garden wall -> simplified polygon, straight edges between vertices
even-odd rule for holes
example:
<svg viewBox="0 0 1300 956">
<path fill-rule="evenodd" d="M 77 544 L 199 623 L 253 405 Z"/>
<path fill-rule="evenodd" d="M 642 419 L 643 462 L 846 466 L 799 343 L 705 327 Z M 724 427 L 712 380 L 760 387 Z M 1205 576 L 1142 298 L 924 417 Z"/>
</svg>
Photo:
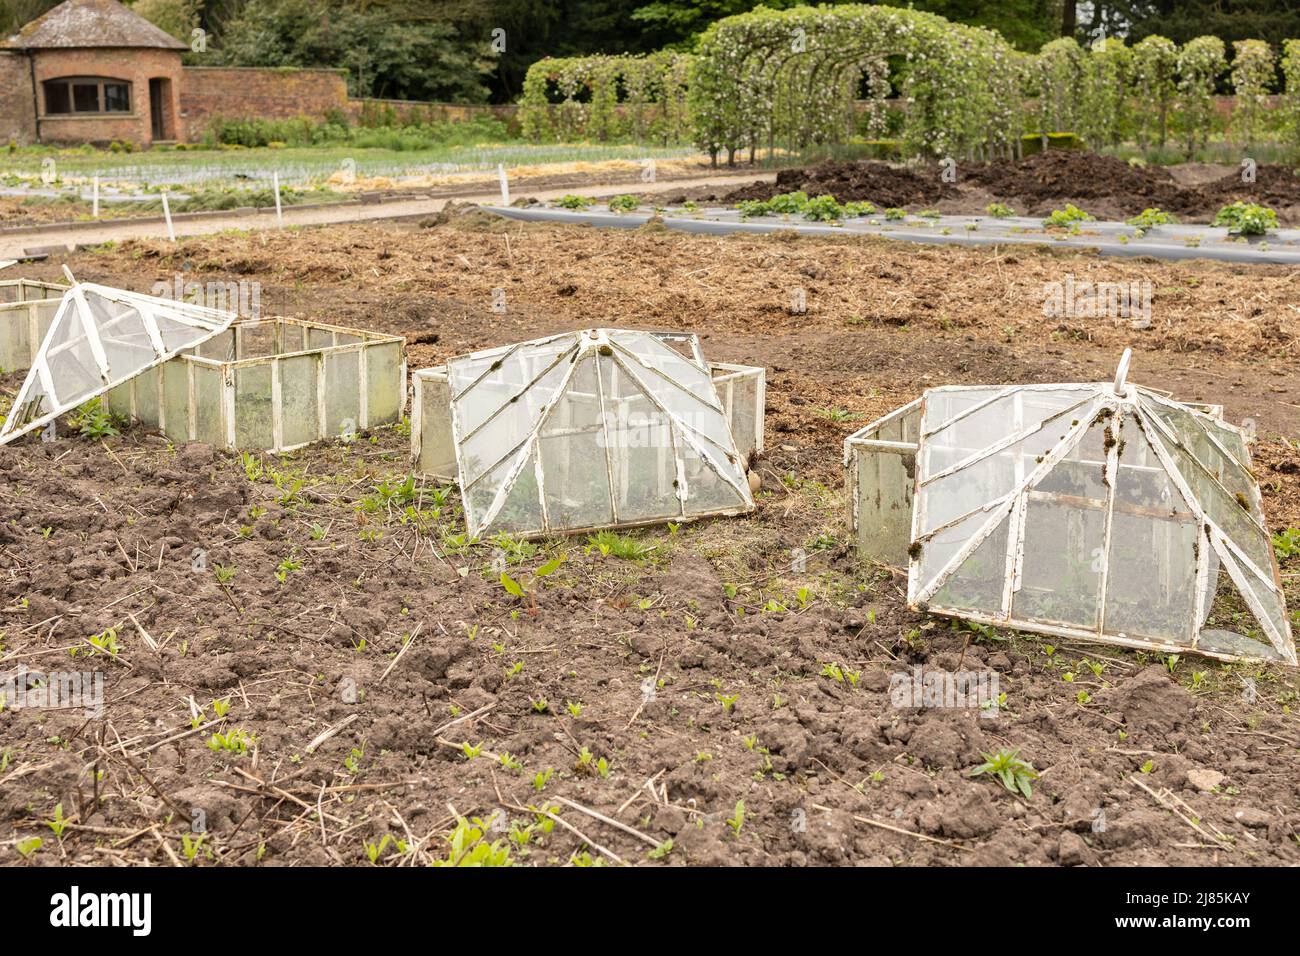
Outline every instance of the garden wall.
<svg viewBox="0 0 1300 956">
<path fill-rule="evenodd" d="M 345 70 L 317 69 L 274 69 L 231 67 L 188 67 L 184 67 L 181 94 L 181 106 L 190 140 L 199 139 L 212 117 L 282 119 L 305 117 L 322 122 L 330 111 L 347 111 L 348 100 Z"/>
<path fill-rule="evenodd" d="M 0 110 L 0 141 L 14 140 L 21 144 L 32 143 L 36 137 L 35 108 L 29 58 L 24 53 L 0 50 Z"/>
<path fill-rule="evenodd" d="M 199 140 L 214 116 L 230 119 L 254 118 L 276 120 L 304 117 L 320 122 L 332 113 L 342 113 L 353 123 L 364 125 L 384 125 L 446 121 L 463 122 L 485 114 L 496 116 L 508 124 L 514 123 L 515 107 L 511 104 L 496 106 L 364 98 L 352 99 L 347 95 L 347 70 L 319 69 L 284 69 L 229 67 L 186 67 L 181 90 L 181 106 L 190 140 Z"/>
</svg>

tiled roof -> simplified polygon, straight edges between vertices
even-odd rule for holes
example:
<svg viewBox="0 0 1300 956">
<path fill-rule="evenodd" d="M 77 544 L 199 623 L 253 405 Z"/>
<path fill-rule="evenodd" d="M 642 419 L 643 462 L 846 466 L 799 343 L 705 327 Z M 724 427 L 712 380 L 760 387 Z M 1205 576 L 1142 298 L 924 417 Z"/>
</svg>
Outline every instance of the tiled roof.
<svg viewBox="0 0 1300 956">
<path fill-rule="evenodd" d="M 66 0 L 59 5 L 26 25 L 14 36 L 8 38 L 4 46 L 31 49 L 62 48 L 112 48 L 131 47 L 185 50 L 187 46 L 147 20 L 115 0 Z"/>
</svg>

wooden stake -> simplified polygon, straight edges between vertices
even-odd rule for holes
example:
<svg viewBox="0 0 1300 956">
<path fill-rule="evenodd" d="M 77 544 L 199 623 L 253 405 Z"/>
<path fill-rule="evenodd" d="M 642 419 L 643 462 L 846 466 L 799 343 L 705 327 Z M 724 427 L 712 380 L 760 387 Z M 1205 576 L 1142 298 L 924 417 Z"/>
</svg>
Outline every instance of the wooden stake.
<svg viewBox="0 0 1300 956">
<path fill-rule="evenodd" d="M 177 241 L 169 205 L 168 193 L 164 190 L 161 195 L 162 206 L 169 240 L 174 243 Z"/>
</svg>

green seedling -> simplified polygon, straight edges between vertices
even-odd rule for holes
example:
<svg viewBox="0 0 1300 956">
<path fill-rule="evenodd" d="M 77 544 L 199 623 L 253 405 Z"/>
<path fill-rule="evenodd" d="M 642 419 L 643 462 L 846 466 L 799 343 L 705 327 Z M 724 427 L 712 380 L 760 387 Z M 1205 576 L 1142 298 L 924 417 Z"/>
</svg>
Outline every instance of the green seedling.
<svg viewBox="0 0 1300 956">
<path fill-rule="evenodd" d="M 199 834 L 196 838 L 187 833 L 183 833 L 181 837 L 182 841 L 182 849 L 183 855 L 187 861 L 192 864 L 198 856 L 202 848 L 207 834 Z"/>
<path fill-rule="evenodd" d="M 117 436 L 120 432 L 117 426 L 121 419 L 106 408 L 100 398 L 95 398 L 80 406 L 70 418 L 70 423 L 82 436 L 95 440 Z"/>
<path fill-rule="evenodd" d="M 508 752 L 503 752 L 498 755 L 498 760 L 503 768 L 511 770 L 518 771 L 523 769 L 523 765 L 518 759 Z"/>
<path fill-rule="evenodd" d="M 487 824 L 479 818 L 469 819 L 458 817 L 456 826 L 448 837 L 449 851 L 447 859 L 434 861 L 432 865 L 439 867 L 486 867 L 511 866 L 510 849 L 506 841 L 500 840 L 490 843 L 486 840 Z"/>
<path fill-rule="evenodd" d="M 208 748 L 214 752 L 224 752 L 233 754 L 237 756 L 245 754 L 254 739 L 249 733 L 240 729 L 233 729 L 224 734 L 214 733 L 208 741 Z"/>
<path fill-rule="evenodd" d="M 1273 210 L 1254 203 L 1247 203 L 1238 201 L 1224 207 L 1216 214 L 1213 225 L 1218 226 L 1227 226 L 1230 234 L 1245 236 L 1263 235 L 1279 226 L 1277 216 Z"/>
<path fill-rule="evenodd" d="M 63 808 L 62 803 L 57 803 L 54 809 L 53 820 L 47 821 L 47 825 L 57 838 L 61 838 L 62 834 L 68 823 L 63 814 Z"/>
<path fill-rule="evenodd" d="M 485 745 L 481 743 L 475 745 L 468 742 L 462 742 L 462 751 L 466 759 L 471 761 L 481 755 Z"/>
<path fill-rule="evenodd" d="M 1021 794 L 1028 800 L 1032 795 L 1032 782 L 1038 778 L 1039 774 L 1030 763 L 1018 757 L 1019 748 L 1001 750 L 995 754 L 981 753 L 986 762 L 968 772 L 971 777 L 987 774 L 993 774 L 1009 792 L 1015 794 Z"/>
<path fill-rule="evenodd" d="M 626 560 L 642 560 L 654 550 L 654 545 L 648 545 L 633 538 L 608 530 L 604 530 L 588 537 L 587 552 L 598 551 L 604 557 L 614 557 Z"/>
<path fill-rule="evenodd" d="M 117 638 L 117 631 L 113 628 L 109 628 L 100 634 L 89 637 L 88 641 L 93 649 L 92 654 L 104 654 L 115 659 L 118 655 L 120 648 Z"/>
<path fill-rule="evenodd" d="M 1068 228 L 1072 229 L 1077 228 L 1078 223 L 1088 221 L 1094 221 L 1095 217 L 1071 204 L 1067 204 L 1064 210 L 1054 210 L 1043 222 L 1046 227 Z"/>
<path fill-rule="evenodd" d="M 740 798 L 737 802 L 732 816 L 726 820 L 726 824 L 731 828 L 735 836 L 739 838 L 745 819 L 745 807 L 744 800 Z"/>
<path fill-rule="evenodd" d="M 508 594 L 526 602 L 529 615 L 537 615 L 537 588 L 545 579 L 557 571 L 567 558 L 567 554 L 561 554 L 542 565 L 536 570 L 526 584 L 514 579 L 504 570 L 500 572 L 500 584 Z"/>
</svg>

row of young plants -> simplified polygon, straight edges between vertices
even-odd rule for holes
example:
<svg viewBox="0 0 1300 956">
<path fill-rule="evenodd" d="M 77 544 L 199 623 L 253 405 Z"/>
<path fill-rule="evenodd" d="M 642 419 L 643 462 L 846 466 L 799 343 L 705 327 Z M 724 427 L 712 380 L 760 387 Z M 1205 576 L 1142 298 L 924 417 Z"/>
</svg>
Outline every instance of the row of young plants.
<svg viewBox="0 0 1300 956">
<path fill-rule="evenodd" d="M 904 208 L 893 207 L 880 210 L 870 201 L 852 201 L 841 204 L 830 194 L 810 198 L 804 190 L 776 195 L 766 200 L 744 200 L 735 205 L 745 219 L 773 216 L 789 217 L 798 216 L 813 222 L 832 222 L 880 214 L 887 221 L 905 220 L 909 214 Z M 1227 226 L 1232 236 L 1262 236 L 1278 228 L 1279 224 L 1275 211 L 1261 205 L 1237 201 L 1221 208 L 1211 223 L 1215 226 Z M 1042 221 L 1047 229 L 1063 229 L 1073 234 L 1079 234 L 1081 223 L 1095 221 L 1096 217 L 1072 204 L 1067 204 L 1063 210 L 1055 210 Z M 1178 224 L 1176 217 L 1158 208 L 1147 208 L 1140 214 L 1125 221 L 1136 228 L 1135 236 L 1140 237 L 1156 226 Z M 613 213 L 637 212 L 641 206 L 639 198 L 631 193 L 611 197 L 606 208 Z M 597 204 L 596 199 L 569 193 L 555 201 L 556 207 L 581 212 Z M 986 213 L 996 219 L 1012 218 L 1017 212 L 1002 203 L 992 202 L 986 208 Z M 940 215 L 936 210 L 923 210 L 915 215 L 927 219 L 938 219 Z M 694 202 L 688 202 L 683 208 L 690 213 L 698 208 Z M 971 223 L 966 229 L 973 231 L 977 227 Z"/>
</svg>

